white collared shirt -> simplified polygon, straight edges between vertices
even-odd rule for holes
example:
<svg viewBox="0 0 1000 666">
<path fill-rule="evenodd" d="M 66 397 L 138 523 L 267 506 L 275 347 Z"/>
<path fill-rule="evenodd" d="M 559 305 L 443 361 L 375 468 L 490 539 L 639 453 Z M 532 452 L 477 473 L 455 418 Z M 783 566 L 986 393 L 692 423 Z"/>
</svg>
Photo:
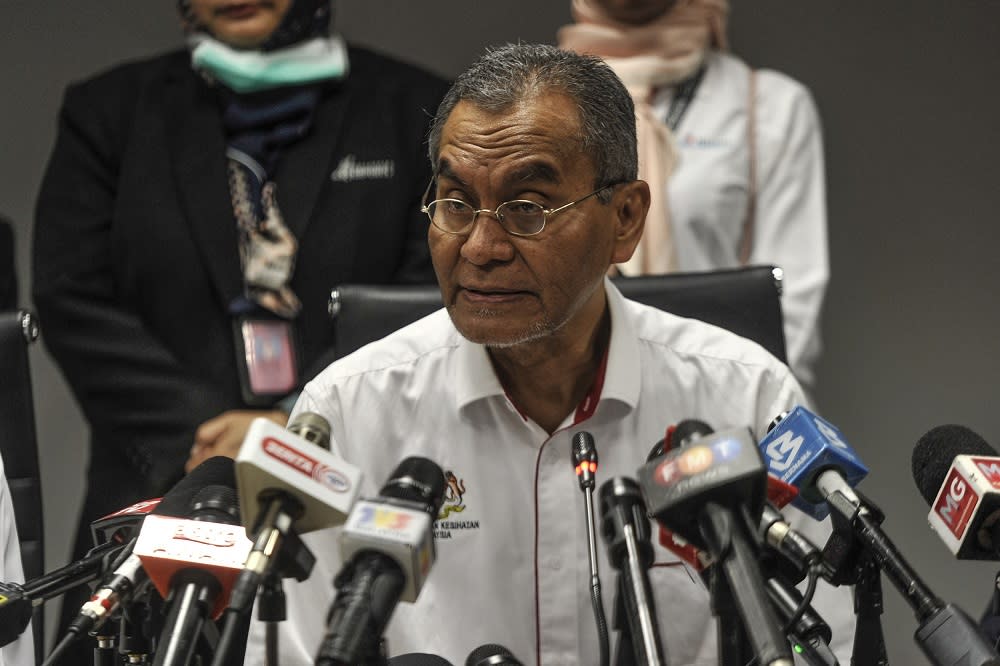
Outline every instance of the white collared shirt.
<svg viewBox="0 0 1000 666">
<path fill-rule="evenodd" d="M 402 458 L 416 454 L 438 462 L 451 481 L 436 529 L 437 559 L 416 604 L 399 603 L 386 631 L 391 654 L 430 652 L 461 665 L 472 650 L 488 642 L 504 645 L 525 664 L 597 664 L 598 647 L 589 591 L 588 543 L 583 498 L 570 458 L 571 436 L 583 428 L 594 436 L 600 457 L 597 486 L 616 475 L 633 477 L 669 424 L 696 417 L 718 428 L 752 425 L 759 437 L 774 416 L 802 400 L 801 390 L 785 366 L 756 345 L 716 327 L 676 316 L 627 300 L 608 281 L 607 288 L 612 330 L 603 387 L 594 415 L 575 426 L 572 413 L 552 436 L 514 408 L 494 373 L 485 348 L 461 338 L 444 309 L 330 366 L 307 386 L 294 411 L 318 412 L 331 422 L 335 452 L 365 471 L 362 496 L 374 496 Z M 671 665 L 715 665 L 715 628 L 702 580 L 659 543 L 654 530 L 656 564 L 650 571 L 665 649 Z M 281 664 L 311 664 L 324 633 L 327 610 L 335 594 L 331 582 L 341 565 L 337 555 L 337 529 L 306 534 L 305 540 L 318 558 L 310 579 L 300 585 L 286 580 L 288 620 L 280 625 Z M 842 629 L 853 621 L 849 591 L 838 589 L 836 609 L 823 589 L 815 604 L 849 649 L 850 632 Z M 616 574 L 599 542 L 600 570 L 609 624 L 614 600 Z M 263 628 L 254 623 L 246 663 L 263 663 Z"/>
<path fill-rule="evenodd" d="M 24 583 L 24 576 L 20 553 L 20 546 L 16 530 L 14 509 L 10 492 L 6 479 L 2 458 L 0 458 L 0 581 L 7 583 Z M 0 666 L 31 666 L 35 664 L 32 626 L 30 622 L 27 627 L 17 640 L 0 649 Z"/>
<path fill-rule="evenodd" d="M 821 349 L 819 321 L 829 273 L 824 155 L 819 117 L 809 91 L 795 80 L 772 70 L 757 71 L 755 137 L 756 141 L 757 193 L 755 227 L 749 264 L 774 264 L 784 270 L 782 302 L 789 364 L 803 385 L 814 386 L 815 365 Z M 667 186 L 677 265 L 679 271 L 703 271 L 738 267 L 749 193 L 748 109 L 750 68 L 733 55 L 713 51 L 708 55 L 706 71 L 674 135 L 679 160 Z M 665 87 L 653 102 L 659 117 L 667 116 L 673 90 Z"/>
</svg>

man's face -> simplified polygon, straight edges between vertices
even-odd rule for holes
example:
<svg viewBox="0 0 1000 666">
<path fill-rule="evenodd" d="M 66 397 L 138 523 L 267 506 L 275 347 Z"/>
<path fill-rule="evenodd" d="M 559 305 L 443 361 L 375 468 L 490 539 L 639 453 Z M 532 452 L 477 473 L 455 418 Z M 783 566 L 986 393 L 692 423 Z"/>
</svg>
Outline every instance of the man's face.
<svg viewBox="0 0 1000 666">
<path fill-rule="evenodd" d="M 249 49 L 258 47 L 270 36 L 279 25 L 294 0 L 190 0 L 190 6 L 199 24 L 203 26 L 217 39 L 236 48 Z"/>
<path fill-rule="evenodd" d="M 433 263 L 445 303 L 457 329 L 469 340 L 495 347 L 506 347 L 543 338 L 566 326 L 569 334 L 596 324 L 604 310 L 603 277 L 616 251 L 614 208 L 592 197 L 552 216 L 539 234 L 522 238 L 508 234 L 492 214 L 480 213 L 469 235 L 453 235 L 430 226 L 429 241 Z M 431 199 L 457 198 L 476 208 L 494 210 L 501 204 L 514 199 L 534 201 L 551 210 L 587 195 L 597 187 L 592 159 L 582 151 L 578 113 L 571 99 L 559 93 L 543 93 L 505 112 L 491 113 L 463 100 L 454 108 L 443 127 L 439 152 L 439 176 Z"/>
</svg>

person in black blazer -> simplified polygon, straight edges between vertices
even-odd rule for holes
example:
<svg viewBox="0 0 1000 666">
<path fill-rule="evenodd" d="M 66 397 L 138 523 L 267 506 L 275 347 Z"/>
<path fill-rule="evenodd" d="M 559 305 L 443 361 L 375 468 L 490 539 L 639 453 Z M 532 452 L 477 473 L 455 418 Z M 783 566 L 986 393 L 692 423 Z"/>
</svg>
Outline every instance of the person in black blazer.
<svg viewBox="0 0 1000 666">
<path fill-rule="evenodd" d="M 15 308 L 18 300 L 18 288 L 15 264 L 15 250 L 12 223 L 0 214 L 0 310 L 7 311 Z"/>
<path fill-rule="evenodd" d="M 328 36 L 329 0 L 282 0 L 234 5 L 216 0 L 179 1 L 191 48 L 120 66 L 67 88 L 54 149 L 39 193 L 33 246 L 33 298 L 45 333 L 43 340 L 67 379 L 91 429 L 91 442 L 86 494 L 74 552 L 77 558 L 90 546 L 89 523 L 134 501 L 162 495 L 189 468 L 210 454 L 234 454 L 252 417 L 263 415 L 283 424 L 298 387 L 327 364 L 332 343 L 327 307 L 329 289 L 339 283 L 434 282 L 420 197 L 431 176 L 425 141 L 428 123 L 447 87 L 446 81 L 417 68 Z M 247 317 L 278 323 L 297 340 L 294 385 L 278 393 L 254 393 L 235 331 Z M 265 279 L 253 278 L 251 264 L 263 254 Z"/>
</svg>

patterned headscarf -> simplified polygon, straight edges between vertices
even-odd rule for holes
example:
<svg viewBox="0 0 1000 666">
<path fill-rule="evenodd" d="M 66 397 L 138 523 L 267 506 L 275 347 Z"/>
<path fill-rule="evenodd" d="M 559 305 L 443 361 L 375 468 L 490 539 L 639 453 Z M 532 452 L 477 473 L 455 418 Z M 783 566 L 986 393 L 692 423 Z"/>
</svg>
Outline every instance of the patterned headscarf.
<svg viewBox="0 0 1000 666">
<path fill-rule="evenodd" d="M 327 36 L 332 12 L 330 0 L 293 0 L 281 23 L 260 47 L 261 51 L 273 51 L 317 37 Z M 209 32 L 198 23 L 190 5 L 190 0 L 178 0 L 178 9 L 180 13 L 184 30 L 189 33 L 200 32 Z"/>
</svg>

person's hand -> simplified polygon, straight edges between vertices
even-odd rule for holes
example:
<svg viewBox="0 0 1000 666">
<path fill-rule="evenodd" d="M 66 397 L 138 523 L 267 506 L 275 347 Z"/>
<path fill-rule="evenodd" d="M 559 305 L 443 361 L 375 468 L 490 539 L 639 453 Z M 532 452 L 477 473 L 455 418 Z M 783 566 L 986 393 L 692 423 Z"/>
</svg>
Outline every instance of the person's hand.
<svg viewBox="0 0 1000 666">
<path fill-rule="evenodd" d="M 287 423 L 288 415 L 280 410 L 232 410 L 223 413 L 204 422 L 196 430 L 194 443 L 185 466 L 185 472 L 189 472 L 205 460 L 214 456 L 223 456 L 234 458 L 238 452 L 251 423 L 255 418 L 264 417 L 284 427 Z"/>
</svg>

